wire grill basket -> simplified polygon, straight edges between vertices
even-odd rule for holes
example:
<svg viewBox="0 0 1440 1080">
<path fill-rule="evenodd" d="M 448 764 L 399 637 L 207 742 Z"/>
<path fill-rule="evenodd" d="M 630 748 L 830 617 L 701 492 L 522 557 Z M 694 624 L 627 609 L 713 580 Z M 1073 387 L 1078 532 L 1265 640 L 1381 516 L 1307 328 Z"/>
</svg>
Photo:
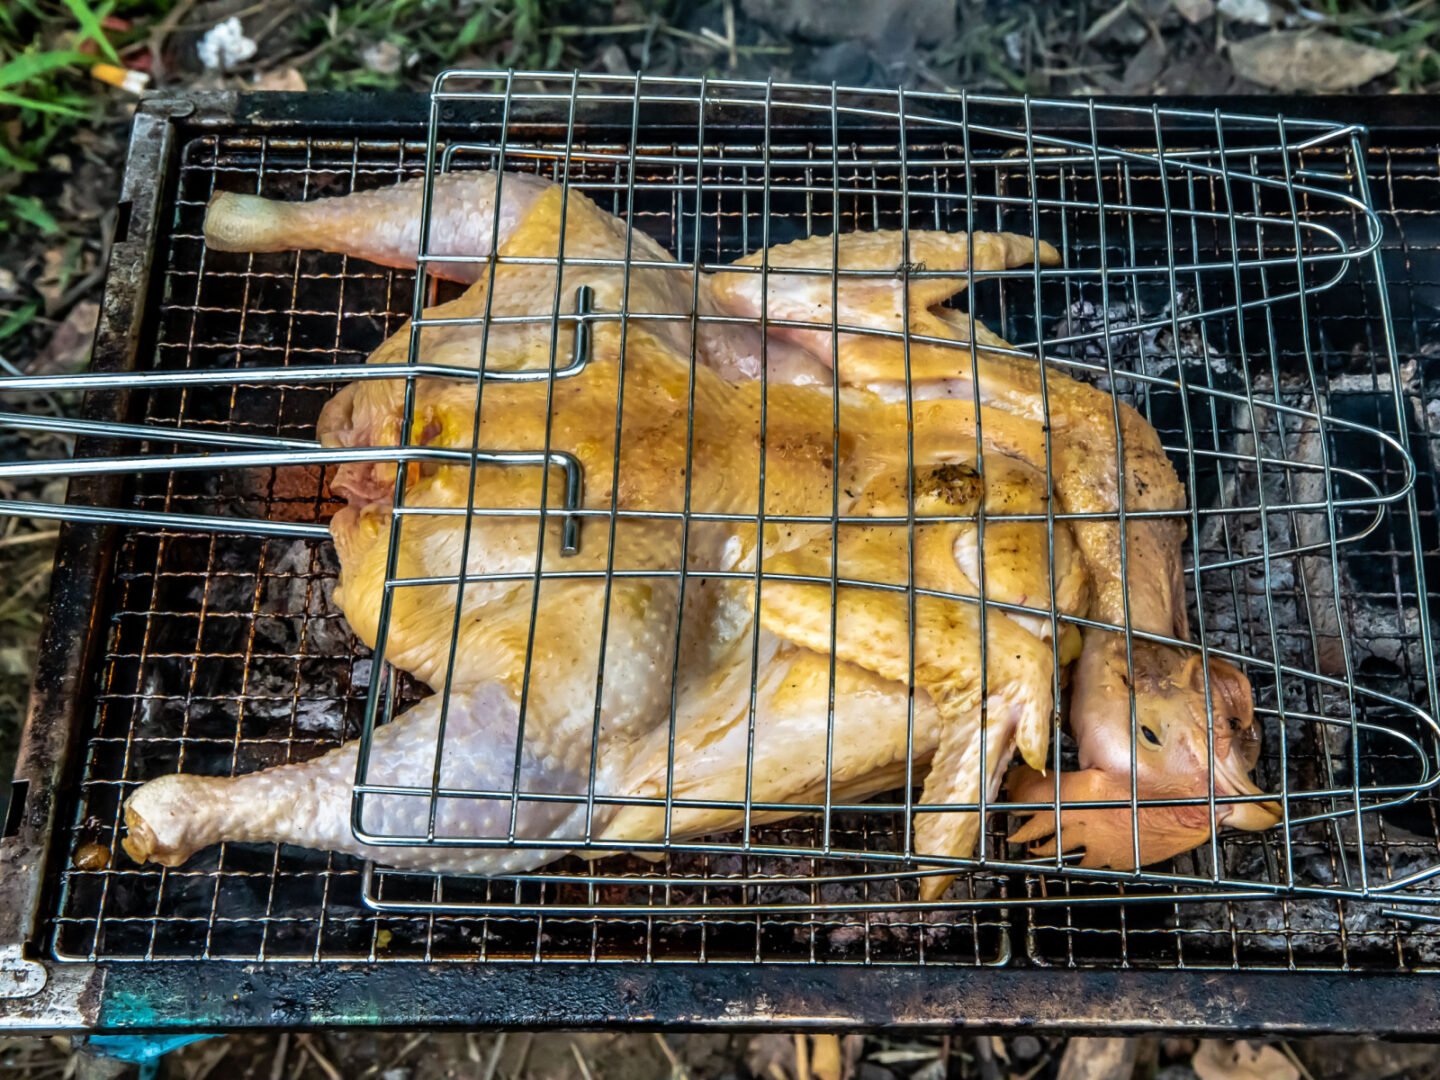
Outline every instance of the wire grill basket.
<svg viewBox="0 0 1440 1080">
<path fill-rule="evenodd" d="M 72 460 L 4 464 L 0 475 L 61 472 L 134 476 L 125 504 L 46 508 L 54 516 L 126 526 L 115 582 L 115 616 L 75 836 L 117 836 L 121 801 L 137 782 L 172 771 L 234 773 L 313 755 L 350 735 L 362 739 L 352 817 L 357 836 L 379 847 L 617 852 L 494 880 L 424 873 L 228 846 L 197 869 L 66 871 L 56 929 L 56 955 L 156 957 L 172 917 L 194 929 L 179 948 L 235 957 L 287 955 L 294 924 L 317 956 L 376 954 L 377 916 L 332 911 L 332 885 L 398 925 L 424 926 L 422 959 L 479 924 L 498 956 L 604 955 L 632 936 L 645 958 L 668 949 L 752 958 L 860 950 L 854 958 L 1004 962 L 1010 908 L 1029 910 L 1028 951 L 1040 960 L 1059 939 L 1075 964 L 1074 936 L 1046 913 L 1117 902 L 1214 905 L 1263 898 L 1432 903 L 1433 844 L 1394 842 L 1393 819 L 1437 782 L 1436 682 L 1405 385 L 1389 319 L 1363 365 L 1336 361 L 1325 312 L 1337 293 L 1359 289 L 1385 303 L 1380 218 L 1371 205 L 1360 131 L 1343 125 L 1154 109 L 727 82 L 456 72 L 437 79 L 424 144 L 208 136 L 185 146 L 152 371 L 2 380 L 5 392 L 142 391 L 133 424 L 8 415 L 6 422 L 105 440 L 106 452 Z M 233 189 L 303 199 L 471 168 L 537 173 L 577 190 L 650 235 L 697 274 L 793 239 L 886 229 L 1020 232 L 1053 242 L 1062 264 L 968 276 L 965 306 L 1030 362 L 1103 387 L 1153 423 L 1187 490 L 1186 590 L 1202 653 L 1243 667 L 1265 730 L 1256 783 L 1284 807 L 1284 823 L 1263 833 L 1227 833 L 1170 863 L 1133 872 L 1082 868 L 1069 857 L 1034 858 L 1006 841 L 1004 797 L 942 808 L 992 815 L 973 858 L 917 857 L 911 827 L 917 796 L 908 786 L 859 804 L 825 795 L 785 805 L 711 800 L 746 820 L 784 812 L 786 820 L 695 839 L 447 838 L 433 824 L 447 800 L 534 801 L 519 783 L 495 792 L 377 781 L 370 740 L 426 691 L 386 662 L 390 599 L 402 590 L 483 586 L 479 571 L 423 582 L 387 574 L 374 655 L 353 640 L 330 596 L 337 568 L 325 520 L 337 509 L 324 470 L 342 462 L 435 459 L 423 445 L 321 449 L 312 432 L 320 404 L 349 380 L 469 378 L 426 357 L 443 285 L 335 256 L 226 255 L 205 249 L 197 226 L 211 191 Z M 585 503 L 589 477 L 561 449 L 540 444 L 518 457 L 479 447 L 448 459 L 540 469 L 549 487 L 526 520 L 560 519 L 563 546 L 604 550 L 613 522 L 643 513 Z M 553 328 L 549 365 L 525 374 L 549 389 L 595 362 L 589 329 L 632 319 L 579 294 L 546 296 L 524 320 Z M 430 807 L 428 828 L 406 834 L 366 829 L 366 801 L 400 796 Z M 363 357 L 410 312 L 409 362 L 382 369 Z M 597 787 L 594 759 L 585 790 L 547 798 L 589 807 L 647 802 Z M 574 575 L 562 557 L 526 574 L 536 587 Z M 960 873 L 941 900 L 918 899 L 927 875 Z M 709 570 L 705 577 L 767 588 L 765 572 Z M 416 516 L 400 469 L 391 527 Z M 316 924 L 284 883 L 289 876 L 325 913 Z M 1363 561 L 1381 551 L 1393 586 L 1376 585 Z M 648 803 L 670 813 L 692 805 L 668 788 Z M 1056 737 L 1055 768 L 1074 768 L 1075 747 Z M 668 516 L 689 531 L 707 515 L 688 506 Z M 94 910 L 135 912 L 110 921 L 105 950 Z M 610 601 L 614 559 L 592 578 Z M 421 248 L 423 268 L 457 261 Z M 902 265 L 901 278 L 923 283 L 925 267 Z M 1210 811 L 1220 799 L 1211 791 L 1188 802 Z M 1031 612 L 1059 622 L 1052 597 Z M 912 743 L 902 779 L 919 779 Z M 690 330 L 714 316 L 674 314 Z M 247 912 L 216 935 L 232 904 Z M 153 911 L 135 899 L 159 883 Z M 1390 668 L 1370 665 L 1380 639 Z M 1122 625 L 1127 641 L 1156 639 Z"/>
</svg>

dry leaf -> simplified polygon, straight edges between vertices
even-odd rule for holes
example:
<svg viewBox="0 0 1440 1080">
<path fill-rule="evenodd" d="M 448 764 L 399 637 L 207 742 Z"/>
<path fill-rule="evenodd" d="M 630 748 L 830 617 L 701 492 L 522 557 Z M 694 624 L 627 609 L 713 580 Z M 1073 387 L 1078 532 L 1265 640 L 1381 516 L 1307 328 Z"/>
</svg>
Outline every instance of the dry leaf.
<svg viewBox="0 0 1440 1080">
<path fill-rule="evenodd" d="M 1218 11 L 1228 19 L 1255 25 L 1271 25 L 1275 20 L 1275 13 L 1267 0 L 1218 0 Z"/>
<path fill-rule="evenodd" d="M 1299 1080 L 1299 1070 L 1285 1055 L 1274 1047 L 1242 1041 L 1230 1043 L 1219 1040 L 1202 1040 L 1191 1064 L 1200 1080 Z"/>
<path fill-rule="evenodd" d="M 752 1076 L 768 1078 L 772 1080 L 787 1080 L 795 1074 L 796 1053 L 792 1036 L 780 1034 L 763 1034 L 750 1038 L 745 1054 L 745 1065 Z"/>
<path fill-rule="evenodd" d="M 399 46 L 389 40 L 381 40 L 366 46 L 361 53 L 362 64 L 370 71 L 384 75 L 395 75 L 400 71 L 404 61 L 404 56 Z"/>
<path fill-rule="evenodd" d="M 260 74 L 254 79 L 253 89 L 264 91 L 281 91 L 302 92 L 307 90 L 307 85 L 301 73 L 295 67 L 283 67 Z"/>
<path fill-rule="evenodd" d="M 1118 1080 L 1134 1075 L 1140 1042 L 1134 1038 L 1112 1037 L 1077 1037 L 1071 1039 L 1066 1046 L 1058 1069 L 1058 1080 Z"/>
<path fill-rule="evenodd" d="M 1150 39 L 1136 51 L 1127 64 L 1122 77 L 1122 92 L 1126 94 L 1136 94 L 1149 92 L 1164 69 L 1167 52 L 1163 42 L 1158 36 Z"/>
<path fill-rule="evenodd" d="M 34 287 L 44 301 L 47 312 L 52 311 L 56 306 L 74 272 L 73 257 L 68 257 L 65 247 L 47 248 L 42 254 L 43 266 L 41 272 L 34 282 Z"/>
<path fill-rule="evenodd" d="M 1215 12 L 1215 5 L 1213 0 L 1171 0 L 1171 5 L 1178 14 L 1193 26 L 1212 17 Z"/>
<path fill-rule="evenodd" d="M 89 356 L 98 320 L 99 305 L 91 301 L 82 301 L 75 304 L 66 318 L 55 330 L 49 341 L 28 365 L 27 374 L 34 375 L 64 374 L 81 370 Z"/>
<path fill-rule="evenodd" d="M 1167 1059 L 1177 1059 L 1193 1057 L 1198 1045 L 1196 1039 L 1181 1037 L 1168 1037 L 1161 1040 L 1161 1053 Z"/>
<path fill-rule="evenodd" d="M 1285 92 L 1302 91 L 1335 92 L 1355 88 L 1393 70 L 1398 60 L 1397 54 L 1328 34 L 1299 31 L 1278 31 L 1231 44 L 1229 52 L 1231 63 L 1237 74 L 1253 82 Z"/>
</svg>

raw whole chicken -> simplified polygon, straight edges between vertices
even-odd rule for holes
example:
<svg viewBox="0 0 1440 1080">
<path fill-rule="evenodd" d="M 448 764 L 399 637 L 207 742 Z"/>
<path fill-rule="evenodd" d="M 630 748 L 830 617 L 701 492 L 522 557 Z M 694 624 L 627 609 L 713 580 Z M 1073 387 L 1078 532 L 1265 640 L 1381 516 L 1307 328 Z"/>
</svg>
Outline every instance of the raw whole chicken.
<svg viewBox="0 0 1440 1080">
<path fill-rule="evenodd" d="M 229 779 L 171 775 L 144 785 L 126 804 L 130 854 L 173 865 L 218 840 L 270 840 L 362 854 L 392 865 L 493 874 L 533 868 L 574 847 L 593 857 L 609 842 L 652 844 L 711 833 L 751 823 L 891 789 L 929 765 L 914 827 L 915 854 L 959 858 L 973 853 L 981 823 L 974 811 L 924 811 L 992 799 L 1016 747 L 1027 764 L 1011 776 L 1012 795 L 1039 803 L 1054 713 L 1055 666 L 1079 654 L 1070 720 L 1086 771 L 1060 777 L 1067 798 L 1128 798 L 1134 752 L 1145 791 L 1189 791 L 1209 778 L 1204 682 L 1196 654 L 1161 645 L 1137 647 L 1128 671 L 1121 634 L 1089 628 L 1081 645 L 1071 615 L 1131 625 L 1185 637 L 1177 521 L 1152 518 L 1128 525 L 1125 574 L 1114 523 L 1058 521 L 1047 536 L 1046 440 L 1039 369 L 978 323 L 939 305 L 983 272 L 1059 258 L 1051 247 L 1007 234 L 910 234 L 910 261 L 955 272 L 908 282 L 910 332 L 946 343 L 911 343 L 912 441 L 906 441 L 905 363 L 899 340 L 865 332 L 898 330 L 907 296 L 897 233 L 840 237 L 842 267 L 888 270 L 888 279 L 842 277 L 832 316 L 829 278 L 783 273 L 785 266 L 830 266 L 829 237 L 769 251 L 769 317 L 816 324 L 815 330 L 696 320 L 691 315 L 758 315 L 760 276 L 739 271 L 697 279 L 656 244 L 571 190 L 510 173 L 446 176 L 434 191 L 431 253 L 475 259 L 432 263 L 430 270 L 472 283 L 464 295 L 425 316 L 486 320 L 421 328 L 423 360 L 494 373 L 565 365 L 576 333 L 566 303 L 584 285 L 594 294 L 592 360 L 580 373 L 548 382 L 416 381 L 412 430 L 403 431 L 403 386 L 395 379 L 355 382 L 326 407 L 318 431 L 326 445 L 564 450 L 584 465 L 584 509 L 618 513 L 584 518 L 580 553 L 561 556 L 559 485 L 551 480 L 545 528 L 537 527 L 542 470 L 509 466 L 410 465 L 405 506 L 435 511 L 404 516 L 392 554 L 394 464 L 342 466 L 331 486 L 351 503 L 331 524 L 343 568 L 337 599 L 360 637 L 375 643 L 386 574 L 415 579 L 467 575 L 460 600 L 452 583 L 393 588 L 384 657 L 441 691 L 375 731 L 366 783 L 427 792 L 367 794 L 359 826 L 367 839 L 440 839 L 440 846 L 379 846 L 359 841 L 350 825 L 357 747 L 352 742 L 316 760 Z M 1184 497 L 1150 427 L 1110 397 L 1049 371 L 1051 485 L 1061 511 L 1116 510 L 1116 461 L 1124 464 L 1127 507 L 1181 509 Z M 207 243 L 234 251 L 319 246 L 392 265 L 412 265 L 419 238 L 419 187 L 415 185 L 298 205 L 219 195 L 206 218 Z M 1216 791 L 1250 795 L 1256 730 L 1244 676 L 1210 658 L 1211 700 L 1232 727 L 1214 732 Z M 1084 847 L 1087 865 L 1134 865 L 1128 810 L 1076 809 L 1060 815 L 1064 848 Z M 1141 862 L 1201 844 L 1212 832 L 1204 807 L 1141 811 Z M 1224 804 L 1216 821 L 1257 829 L 1274 821 L 1267 803 Z M 1131 746 L 1129 680 L 1143 731 L 1154 725 L 1161 747 Z M 375 351 L 372 363 L 406 362 L 408 326 Z M 1054 816 L 1038 812 L 1016 836 L 1027 842 L 1051 835 Z M 1033 516 L 985 526 L 949 518 L 983 512 Z M 923 896 L 938 897 L 947 878 L 924 878 Z M 831 512 L 877 522 L 831 527 Z M 530 509 L 530 514 L 469 514 L 466 509 Z M 914 507 L 913 549 L 903 518 Z"/>
</svg>

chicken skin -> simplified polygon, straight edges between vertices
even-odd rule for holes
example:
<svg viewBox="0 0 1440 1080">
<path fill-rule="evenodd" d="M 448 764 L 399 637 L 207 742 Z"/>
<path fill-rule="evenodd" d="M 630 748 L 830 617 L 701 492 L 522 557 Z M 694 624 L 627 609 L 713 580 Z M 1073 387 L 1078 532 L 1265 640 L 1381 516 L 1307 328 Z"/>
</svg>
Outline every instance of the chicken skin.
<svg viewBox="0 0 1440 1080">
<path fill-rule="evenodd" d="M 1043 480 L 1023 462 L 995 469 L 983 484 L 973 466 L 975 448 L 951 414 L 959 403 L 933 403 L 916 422 L 914 484 L 907 483 L 901 407 L 846 393 L 837 460 L 832 458 L 831 402 L 807 387 L 775 387 L 768 399 L 764 456 L 768 513 L 816 521 L 766 525 L 760 536 L 750 520 L 697 522 L 684 555 L 691 589 L 682 615 L 676 602 L 682 553 L 680 522 L 621 516 L 611 549 L 604 519 L 585 524 L 579 554 L 561 556 L 558 506 L 547 524 L 543 567 L 584 576 L 532 583 L 538 536 L 532 517 L 414 513 L 403 518 L 392 573 L 411 580 L 470 574 L 458 612 L 453 585 L 425 584 L 394 589 L 385 646 L 387 659 L 463 700 L 527 701 L 522 747 L 535 783 L 526 795 L 586 797 L 593 759 L 595 799 L 583 823 L 542 801 L 516 824 L 518 837 L 576 843 L 635 838 L 636 813 L 605 831 L 618 797 L 646 792 L 636 773 L 653 773 L 653 742 L 669 727 L 670 669 L 679 670 L 677 738 L 745 726 L 749 701 L 735 711 L 733 688 L 755 678 L 769 686 L 811 655 L 830 649 L 831 477 L 839 472 L 842 514 L 892 518 L 910 495 L 920 516 L 973 514 L 981 504 L 1044 506 Z M 700 514 L 744 514 L 759 496 L 760 384 L 726 382 L 704 368 L 696 372 L 633 328 L 623 355 L 628 375 L 618 488 L 610 485 L 620 358 L 609 359 L 610 333 L 597 333 L 597 359 L 571 380 L 486 386 L 479 435 L 487 447 L 534 446 L 550 414 L 551 446 L 577 456 L 587 470 L 586 509 L 616 504 L 622 515 L 678 509 L 674 477 L 685 471 L 685 432 L 693 427 L 691 509 Z M 1036 765 L 1044 763 L 1053 712 L 1051 647 L 999 611 L 985 619 L 986 665 L 981 667 L 979 607 L 955 552 L 976 545 L 970 520 L 917 525 L 914 571 L 918 588 L 913 666 L 917 690 L 916 753 L 933 759 L 922 804 L 974 804 L 983 777 L 992 794 L 1015 747 Z M 904 696 L 911 664 L 904 592 L 906 529 L 901 525 L 843 527 L 834 555 L 841 586 L 833 650 L 852 683 Z M 338 599 L 358 634 L 374 642 L 389 560 L 391 508 L 375 501 L 343 510 L 332 526 L 344 570 Z M 539 470 L 468 468 L 443 465 L 415 480 L 405 504 L 415 510 L 465 507 L 504 509 L 539 505 Z M 174 799 L 199 800 L 204 787 L 174 780 L 142 788 L 128 804 L 131 853 L 168 860 L 184 858 L 160 822 L 184 817 Z M 753 802 L 807 802 L 824 777 L 824 755 L 798 772 L 777 766 L 793 759 L 793 746 L 764 739 L 750 788 Z M 924 814 L 916 828 L 916 853 L 958 858 L 972 851 L 979 825 L 973 812 Z M 873 791 L 873 730 L 842 725 L 831 780 L 841 790 Z M 1009 570 L 985 538 L 996 588 L 1014 603 L 1048 590 L 1047 567 L 1028 557 Z M 473 417 L 476 386 L 455 381 L 437 385 L 416 420 L 437 438 L 464 425 L 432 422 L 451 411 Z M 674 783 L 697 799 L 725 799 L 728 781 L 705 762 L 680 759 Z M 515 852 L 481 847 L 465 860 L 448 848 L 439 866 L 495 873 L 516 867 Z M 1067 539 L 1058 546 L 1059 591 L 1077 611 L 1086 598 L 1078 557 Z M 756 731 L 797 723 L 792 695 L 757 704 Z M 269 837 L 310 844 L 309 823 L 345 820 L 334 813 L 284 817 L 292 831 Z M 764 634 L 787 651 L 751 658 L 751 622 L 757 611 Z M 904 724 L 889 733 L 887 786 L 905 755 Z M 826 732 L 826 709 L 813 696 L 804 718 L 812 739 Z M 985 762 L 975 758 L 983 685 L 988 685 Z M 494 816 L 464 818 L 457 807 L 443 824 L 493 829 Z M 434 722 L 428 701 L 385 727 Z M 780 579 L 763 583 L 757 608 L 750 576 L 757 560 Z M 507 765 L 518 753 L 512 738 L 482 753 Z M 355 755 L 347 746 L 315 764 L 322 774 Z M 324 845 L 362 852 L 363 846 L 327 831 Z M 671 835 L 716 825 L 680 818 Z M 693 420 L 682 407 L 692 376 L 696 382 Z M 549 846 L 529 853 L 536 866 L 558 853 Z M 609 626 L 602 680 L 598 637 Z M 295 767 L 284 782 L 305 784 L 304 767 Z M 491 779 L 499 770 L 493 760 L 475 774 Z M 463 731 L 500 725 L 474 718 Z M 653 819 L 639 836 L 658 841 Z M 606 564 L 615 571 L 606 607 Z M 390 847 L 368 852 L 392 862 Z"/>
<path fill-rule="evenodd" d="M 343 568 L 337 599 L 358 635 L 440 692 L 375 731 L 365 782 L 419 792 L 369 794 L 359 818 L 362 837 L 452 841 L 464 846 L 376 846 L 351 830 L 355 743 L 312 761 L 236 778 L 162 777 L 126 802 L 129 853 L 173 865 L 221 839 L 278 840 L 368 856 L 395 866 L 494 874 L 534 868 L 569 850 L 694 837 L 881 791 L 927 771 L 914 822 L 914 855 L 956 860 L 975 851 L 981 797 L 992 801 L 1017 748 L 1026 764 L 1011 772 L 1010 793 L 1029 802 L 1048 760 L 1057 666 L 1078 656 L 1071 720 L 1086 772 L 1062 777 L 1079 799 L 1109 796 L 1133 757 L 1122 636 L 1067 621 L 1085 617 L 1185 636 L 1179 522 L 1165 517 L 1129 523 L 1123 568 L 1118 524 L 1094 520 L 1047 523 L 1047 460 L 1059 512 L 1115 512 L 1122 480 L 1127 508 L 1183 509 L 1184 495 L 1151 427 L 1106 394 L 1039 368 L 977 322 L 971 350 L 968 316 L 938 306 L 983 273 L 1059 259 L 1053 247 L 1008 234 L 910 234 L 908 291 L 898 233 L 841 237 L 841 269 L 889 270 L 888 276 L 841 276 L 832 315 L 830 278 L 783 271 L 830 267 L 831 239 L 814 238 L 741 261 L 769 264 L 766 299 L 754 270 L 699 277 L 577 191 L 512 174 L 461 174 L 436 181 L 430 253 L 467 258 L 427 264 L 431 272 L 471 283 L 460 298 L 427 310 L 418 345 L 422 362 L 484 372 L 494 381 L 416 380 L 408 430 L 403 385 L 391 378 L 352 383 L 326 407 L 317 431 L 325 445 L 566 453 L 584 472 L 580 551 L 562 555 L 560 483 L 537 466 L 409 464 L 401 520 L 395 522 L 395 464 L 343 465 L 331 486 L 351 503 L 331 524 Z M 419 186 L 293 205 L 222 194 L 207 215 L 206 240 L 227 251 L 319 246 L 393 265 L 412 265 L 419 240 Z M 1137 713 L 1176 733 L 1143 781 L 1175 791 L 1209 775 L 1203 679 L 1181 649 L 1155 645 L 1134 690 Z M 1253 793 L 1254 723 L 1244 676 L 1210 659 L 1211 696 L 1233 725 L 1215 744 L 1215 776 Z M 1084 846 L 1089 866 L 1132 863 L 1128 809 L 1063 811 L 1063 847 Z M 1204 841 L 1212 830 L 1202 814 L 1141 816 L 1142 862 Z M 374 352 L 373 364 L 405 364 L 412 344 L 407 326 Z M 1231 825 L 1264 827 L 1267 807 L 1227 803 Z M 507 380 L 506 373 L 558 371 L 588 348 L 588 362 L 547 381 Z M 1016 838 L 1041 843 L 1055 828 L 1042 811 Z M 573 305 L 592 297 L 584 347 Z M 936 899 L 949 879 L 925 877 L 921 895 Z M 910 321 L 909 410 L 902 310 Z M 387 590 L 387 576 L 416 582 Z"/>
</svg>

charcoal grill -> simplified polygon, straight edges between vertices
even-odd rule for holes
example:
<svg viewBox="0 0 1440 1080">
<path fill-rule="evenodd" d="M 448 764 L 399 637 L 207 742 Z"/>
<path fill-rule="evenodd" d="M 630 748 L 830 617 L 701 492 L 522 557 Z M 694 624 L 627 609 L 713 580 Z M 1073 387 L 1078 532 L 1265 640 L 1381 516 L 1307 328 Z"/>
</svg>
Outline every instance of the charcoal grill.
<svg viewBox="0 0 1440 1080">
<path fill-rule="evenodd" d="M 588 82 L 502 75 L 442 78 L 430 99 L 220 94 L 147 98 L 137 113 L 92 377 L 51 388 L 87 391 L 76 458 L 41 663 L 0 854 L 0 1022 L 9 1027 L 116 1031 L 274 1026 L 1005 1026 L 1434 1032 L 1440 1011 L 1424 984 L 1440 953 L 1435 669 L 1429 627 L 1437 606 L 1436 436 L 1440 434 L 1440 164 L 1427 100 L 1265 102 L 1288 120 L 1249 121 L 1255 101 L 1106 106 L 675 80 Z M 1005 337 L 1136 402 L 1170 445 L 1191 449 L 1194 546 L 1211 649 L 1250 660 L 1268 736 L 1260 777 L 1290 805 L 1290 829 L 1223 837 L 1160 871 L 1085 874 L 1061 860 L 1029 861 L 1005 845 L 1002 819 L 945 900 L 922 904 L 899 827 L 906 797 L 789 821 L 661 852 L 663 861 L 572 865 L 494 881 L 393 872 L 338 855 L 228 844 L 173 870 L 134 866 L 118 850 L 120 802 L 141 781 L 179 769 L 224 775 L 311 756 L 382 721 L 415 691 L 383 680 L 328 598 L 337 567 L 322 523 L 332 511 L 311 437 L 317 410 L 432 291 L 411 274 L 317 253 L 235 256 L 205 250 L 199 222 L 214 190 L 306 198 L 500 161 L 568 180 L 699 265 L 832 228 L 1008 228 L 1052 238 L 1077 272 L 1005 274 L 976 308 Z M 118 474 L 112 462 L 137 450 L 117 423 L 141 425 L 151 457 Z M 227 459 L 186 468 L 198 445 Z"/>
</svg>

